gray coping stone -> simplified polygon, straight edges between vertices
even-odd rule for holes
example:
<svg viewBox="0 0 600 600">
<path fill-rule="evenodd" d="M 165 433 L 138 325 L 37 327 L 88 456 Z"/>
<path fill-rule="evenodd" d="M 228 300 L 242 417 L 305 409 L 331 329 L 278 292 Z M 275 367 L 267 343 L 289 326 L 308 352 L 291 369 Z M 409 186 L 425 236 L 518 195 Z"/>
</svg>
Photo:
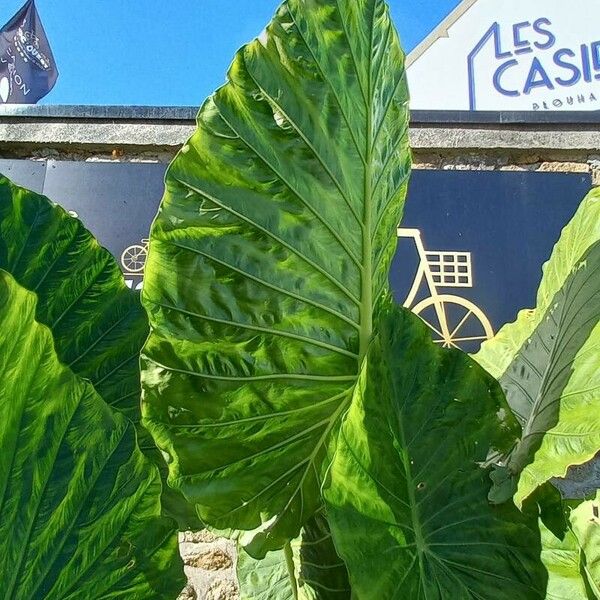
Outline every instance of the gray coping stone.
<svg viewBox="0 0 600 600">
<path fill-rule="evenodd" d="M 113 121 L 77 119 L 41 118 L 7 118 L 0 115 L 0 144 L 90 148 L 115 147 L 179 147 L 191 136 L 195 128 L 194 122 L 187 119 L 175 120 L 134 120 L 118 119 Z M 418 151 L 429 150 L 459 150 L 485 152 L 491 151 L 530 150 L 576 151 L 597 153 L 600 148 L 600 124 L 593 126 L 551 127 L 544 125 L 538 127 L 526 126 L 518 127 L 513 124 L 488 126 L 476 124 L 459 125 L 449 124 L 445 126 L 425 126 L 413 125 L 410 131 L 412 148 Z"/>
<path fill-rule="evenodd" d="M 198 111 L 197 107 L 189 106 L 89 105 L 23 105 L 7 104 L 0 106 L 0 117 L 23 117 L 38 118 L 42 117 L 87 119 L 166 120 L 194 120 Z M 412 124 L 524 124 L 528 125 L 555 124 L 579 125 L 600 123 L 600 113 L 592 111 L 475 111 L 415 110 L 410 112 Z"/>
<path fill-rule="evenodd" d="M 34 120 L 15 123 L 5 122 L 0 118 L 0 143 L 9 144 L 54 146 L 89 147 L 179 147 L 193 132 L 196 126 L 185 123 L 129 123 L 125 122 L 109 123 L 88 123 L 54 120 L 50 121 Z"/>
<path fill-rule="evenodd" d="M 45 118 L 68 119 L 83 119 L 98 120 L 102 119 L 147 120 L 185 120 L 194 121 L 198 111 L 198 107 L 186 106 L 141 106 L 97 105 L 31 105 L 5 104 L 0 106 L 0 118 Z"/>
<path fill-rule="evenodd" d="M 76 146 L 89 148 L 116 147 L 157 147 L 170 148 L 181 146 L 194 130 L 198 109 L 194 107 L 58 105 L 0 105 L 0 143 L 15 145 Z M 600 147 L 600 112 L 514 112 L 414 111 L 411 115 L 411 140 L 414 150 L 475 150 L 480 151 L 521 150 L 598 151 Z"/>
<path fill-rule="evenodd" d="M 587 152 L 594 151 L 600 147 L 600 125 L 593 129 L 581 128 L 566 129 L 562 128 L 550 129 L 546 127 L 538 129 L 529 127 L 517 128 L 513 125 L 505 127 L 497 126 L 492 128 L 479 126 L 467 127 L 442 127 L 412 128 L 411 133 L 411 143 L 414 149 L 456 149 L 481 151 L 490 150 L 548 150 L 581 151 Z"/>
</svg>

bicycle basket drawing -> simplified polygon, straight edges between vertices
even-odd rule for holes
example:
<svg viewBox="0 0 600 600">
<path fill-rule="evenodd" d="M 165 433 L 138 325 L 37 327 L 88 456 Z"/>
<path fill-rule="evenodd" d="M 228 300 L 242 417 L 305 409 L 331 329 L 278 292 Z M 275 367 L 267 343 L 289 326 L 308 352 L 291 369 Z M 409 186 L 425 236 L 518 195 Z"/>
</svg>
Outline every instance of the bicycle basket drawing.
<svg viewBox="0 0 600 600">
<path fill-rule="evenodd" d="M 426 251 L 425 256 L 435 284 L 443 287 L 468 288 L 473 287 L 472 267 L 471 252 L 452 252 Z"/>
</svg>

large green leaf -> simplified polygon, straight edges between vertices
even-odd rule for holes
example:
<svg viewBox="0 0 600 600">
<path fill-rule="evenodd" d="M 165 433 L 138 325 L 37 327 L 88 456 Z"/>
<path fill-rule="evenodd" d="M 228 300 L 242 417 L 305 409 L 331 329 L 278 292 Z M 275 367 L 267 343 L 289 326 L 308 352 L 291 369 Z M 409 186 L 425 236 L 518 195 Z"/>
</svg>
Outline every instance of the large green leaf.
<svg viewBox="0 0 600 600">
<path fill-rule="evenodd" d="M 549 261 L 545 266 L 535 311 L 521 311 L 516 322 L 505 326 L 492 341 L 486 342 L 475 358 L 500 381 L 513 411 L 523 425 L 523 437 L 508 459 L 506 478 L 515 481 L 521 472 L 516 499 L 519 503 L 550 478 L 564 476 L 570 465 L 584 463 L 594 457 L 600 448 L 600 318 L 600 191 L 596 190 L 585 199 L 574 218 L 565 229 Z M 508 485 L 493 494 L 501 500 L 514 492 L 514 486 Z"/>
<path fill-rule="evenodd" d="M 582 554 L 575 536 L 572 531 L 567 531 L 562 539 L 557 537 L 540 522 L 542 538 L 542 560 L 548 571 L 549 576 L 546 600 L 588 600 L 585 583 L 581 573 L 581 564 Z"/>
<path fill-rule="evenodd" d="M 139 356 L 150 327 L 138 293 L 128 289 L 116 261 L 85 228 L 82 223 L 45 197 L 15 185 L 5 177 L 0 176 L 0 268 L 12 274 L 19 284 L 38 295 L 36 319 L 51 329 L 58 357 L 76 374 L 90 380 L 104 401 L 121 411 L 137 425 L 141 420 L 140 401 L 141 394 Z M 164 486 L 163 501 L 166 513 L 177 518 L 182 528 L 201 527 L 192 508 L 176 491 Z M 140 447 L 162 470 L 166 480 L 166 467 L 164 460 L 147 431 L 139 425 L 138 433 Z"/>
<path fill-rule="evenodd" d="M 359 599 L 464 600 L 522 600 L 543 598 L 547 575 L 540 561 L 540 542 L 536 518 L 528 519 L 511 503 L 495 507 L 486 500 L 491 484 L 488 468 L 481 468 L 490 453 L 509 449 L 519 429 L 496 382 L 464 353 L 440 348 L 431 341 L 426 325 L 405 309 L 394 308 L 380 322 L 380 332 L 371 346 L 350 410 L 343 422 L 324 491 L 329 521 L 337 549 L 348 567 L 353 592 Z"/>
<path fill-rule="evenodd" d="M 50 330 L 35 321 L 37 297 L 17 284 L 11 275 L 0 269 L 0 449 L 0 538 L 3 542 L 0 557 L 0 598 L 7 600 L 64 600 L 120 598 L 134 600 L 174 598 L 183 585 L 183 569 L 178 555 L 177 534 L 173 520 L 160 517 L 161 481 L 157 470 L 137 448 L 134 426 L 128 419 L 108 408 L 91 385 L 59 362 Z"/>
<path fill-rule="evenodd" d="M 348 600 L 351 594 L 345 565 L 336 552 L 326 519 L 322 513 L 317 513 L 304 527 L 299 537 L 287 545 L 285 549 L 270 552 L 261 560 L 254 559 L 240 547 L 237 563 L 237 570 L 241 600 Z"/>
<path fill-rule="evenodd" d="M 371 337 L 374 305 L 387 286 L 388 267 L 395 248 L 395 228 L 400 220 L 410 166 L 407 132 L 408 114 L 404 56 L 383 0 L 287 0 L 263 35 L 237 53 L 227 84 L 207 101 L 198 116 L 198 129 L 172 164 L 166 177 L 166 193 L 152 231 L 143 298 L 151 320 L 151 335 L 143 354 L 143 420 L 160 447 L 171 456 L 171 482 L 196 504 L 201 518 L 218 529 L 260 529 L 252 552 L 257 557 L 295 537 L 320 505 L 318 479 L 327 441 L 350 400 Z"/>
<path fill-rule="evenodd" d="M 304 588 L 299 591 L 294 571 L 293 555 L 290 559 L 286 554 L 293 552 L 289 548 L 268 552 L 264 558 L 256 559 L 251 556 L 239 544 L 236 571 L 239 587 L 240 600 L 299 600 L 314 600 L 310 595 L 310 590 L 305 594 Z"/>
</svg>

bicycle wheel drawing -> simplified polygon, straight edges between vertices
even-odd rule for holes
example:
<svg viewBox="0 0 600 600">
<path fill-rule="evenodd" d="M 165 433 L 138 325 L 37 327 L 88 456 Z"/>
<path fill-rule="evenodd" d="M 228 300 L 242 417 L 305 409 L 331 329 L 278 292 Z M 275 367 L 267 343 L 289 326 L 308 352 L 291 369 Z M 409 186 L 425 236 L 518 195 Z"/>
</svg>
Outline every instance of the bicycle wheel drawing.
<svg viewBox="0 0 600 600">
<path fill-rule="evenodd" d="M 143 271 L 147 257 L 147 247 L 140 245 L 133 245 L 127 248 L 126 248 L 121 257 L 121 262 L 124 269 L 130 273 L 138 273 Z"/>
<path fill-rule="evenodd" d="M 455 295 L 438 295 L 427 298 L 416 305 L 413 310 L 432 330 L 434 342 L 446 348 L 457 348 L 467 352 L 476 352 L 482 343 L 494 336 L 493 326 L 481 309 L 468 300 Z"/>
</svg>

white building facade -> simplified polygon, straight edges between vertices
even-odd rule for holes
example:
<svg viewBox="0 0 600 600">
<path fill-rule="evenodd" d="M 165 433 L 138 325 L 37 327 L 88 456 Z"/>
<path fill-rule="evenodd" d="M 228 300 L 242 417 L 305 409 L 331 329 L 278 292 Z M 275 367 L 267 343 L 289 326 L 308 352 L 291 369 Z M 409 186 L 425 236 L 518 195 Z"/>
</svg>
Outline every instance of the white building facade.
<svg viewBox="0 0 600 600">
<path fill-rule="evenodd" d="M 412 108 L 418 110 L 491 110 L 495 111 L 600 110 L 600 0 L 576 0 L 568 3 L 563 0 L 464 0 L 408 57 L 408 76 L 411 89 Z"/>
</svg>

